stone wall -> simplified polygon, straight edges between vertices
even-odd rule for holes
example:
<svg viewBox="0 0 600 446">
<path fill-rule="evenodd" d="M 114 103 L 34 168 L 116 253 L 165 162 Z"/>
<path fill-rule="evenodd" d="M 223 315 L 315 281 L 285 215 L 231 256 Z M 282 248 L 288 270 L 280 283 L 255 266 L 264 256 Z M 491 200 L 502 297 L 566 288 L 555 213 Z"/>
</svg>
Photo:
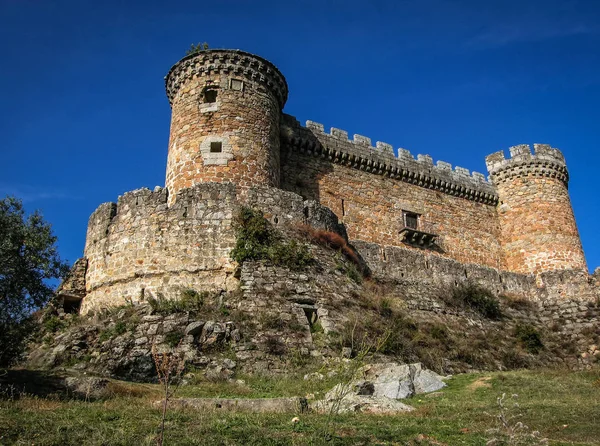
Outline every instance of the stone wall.
<svg viewBox="0 0 600 446">
<path fill-rule="evenodd" d="M 419 230 L 439 235 L 432 251 L 461 262 L 504 268 L 503 253 L 499 244 L 500 228 L 495 206 L 497 198 L 494 190 L 482 174 L 469 175 L 469 171 L 458 167 L 453 171 L 449 164 L 439 161 L 435 167 L 430 157 L 419 155 L 416 160 L 406 151 L 400 151 L 400 158 L 394 158 L 392 147 L 382 142 L 371 148 L 369 139 L 356 134 L 353 142 L 348 140 L 347 133 L 333 128 L 330 134 L 324 134 L 322 126 L 309 122 L 308 128 L 301 128 L 292 117 L 287 117 L 282 132 L 282 188 L 295 192 L 308 199 L 315 200 L 330 208 L 345 226 L 350 238 L 378 244 L 382 246 L 402 246 L 403 210 L 419 214 Z"/>
<path fill-rule="evenodd" d="M 235 235 L 231 223 L 237 205 L 235 187 L 231 184 L 206 183 L 181 191 L 175 204 L 167 208 L 167 190 L 158 188 L 153 192 L 145 188 L 127 193 L 120 197 L 117 203 L 104 203 L 90 216 L 85 249 L 85 256 L 88 261 L 86 280 L 87 294 L 82 303 L 83 314 L 95 308 L 121 305 L 125 303 L 142 301 L 149 296 L 163 295 L 167 298 L 177 298 L 181 288 L 189 287 L 210 290 L 228 289 L 234 269 L 229 253 L 235 243 Z"/>
<path fill-rule="evenodd" d="M 177 192 L 198 183 L 211 182 L 233 182 L 243 190 L 250 186 L 278 186 L 280 169 L 279 128 L 280 112 L 287 97 L 287 86 L 281 73 L 269 62 L 257 56 L 234 50 L 209 50 L 183 59 L 173 66 L 166 78 L 167 92 L 172 108 L 172 114 L 166 178 L 166 186 L 170 192 L 169 204 L 175 201 Z"/>
<path fill-rule="evenodd" d="M 503 151 L 487 156 L 486 161 L 492 179 L 497 189 L 500 199 L 498 210 L 501 230 L 500 242 L 503 248 L 506 261 L 506 267 L 509 271 L 525 273 L 535 273 L 573 269 L 587 272 L 587 267 L 568 193 L 568 172 L 561 152 L 547 145 L 534 144 L 535 154 L 531 154 L 531 149 L 527 144 L 510 148 L 511 158 L 505 160 Z"/>
</svg>

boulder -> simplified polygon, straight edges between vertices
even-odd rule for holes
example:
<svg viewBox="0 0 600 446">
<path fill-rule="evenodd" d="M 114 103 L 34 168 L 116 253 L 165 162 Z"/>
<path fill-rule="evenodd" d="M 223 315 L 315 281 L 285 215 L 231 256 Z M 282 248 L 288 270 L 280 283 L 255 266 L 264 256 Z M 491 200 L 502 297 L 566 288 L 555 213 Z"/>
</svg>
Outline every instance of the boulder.
<svg viewBox="0 0 600 446">
<path fill-rule="evenodd" d="M 444 378 L 431 371 L 426 369 L 419 363 L 411 364 L 382 363 L 368 365 L 359 370 L 359 379 L 345 383 L 340 383 L 327 393 L 322 401 L 317 402 L 315 406 L 317 410 L 325 412 L 333 409 L 339 412 L 347 412 L 356 411 L 374 413 L 392 413 L 408 411 L 414 409 L 398 400 L 419 394 L 433 392 L 445 387 Z"/>
</svg>

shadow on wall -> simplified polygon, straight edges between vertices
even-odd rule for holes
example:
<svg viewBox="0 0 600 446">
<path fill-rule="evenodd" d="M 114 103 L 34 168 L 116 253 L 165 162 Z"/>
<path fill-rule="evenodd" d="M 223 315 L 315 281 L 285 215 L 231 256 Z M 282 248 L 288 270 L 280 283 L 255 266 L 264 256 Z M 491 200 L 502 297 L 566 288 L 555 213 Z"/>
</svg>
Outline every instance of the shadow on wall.
<svg viewBox="0 0 600 446">
<path fill-rule="evenodd" d="M 322 178 L 333 172 L 333 163 L 329 162 L 319 164 L 318 170 L 306 165 L 307 158 L 303 155 L 312 151 L 321 146 L 321 143 L 314 134 L 303 127 L 300 124 L 294 117 L 283 114 L 281 126 L 281 189 L 288 191 L 293 192 L 303 197 L 304 200 L 314 200 L 321 203 L 320 188 L 319 184 Z M 297 143 L 296 139 L 301 142 L 300 154 L 291 149 Z"/>
</svg>

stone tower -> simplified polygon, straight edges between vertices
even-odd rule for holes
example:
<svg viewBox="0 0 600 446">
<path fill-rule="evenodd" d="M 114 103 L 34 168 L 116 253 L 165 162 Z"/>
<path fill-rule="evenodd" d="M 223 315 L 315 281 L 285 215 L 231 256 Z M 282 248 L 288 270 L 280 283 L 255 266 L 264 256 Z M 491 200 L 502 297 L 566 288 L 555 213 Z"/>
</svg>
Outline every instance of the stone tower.
<svg viewBox="0 0 600 446">
<path fill-rule="evenodd" d="M 534 155 L 529 145 L 519 145 L 510 148 L 511 159 L 505 159 L 503 151 L 497 152 L 486 157 L 486 165 L 499 196 L 498 211 L 501 230 L 500 242 L 504 251 L 507 269 L 513 272 L 533 274 L 559 270 L 582 270 L 588 272 L 568 193 L 568 181 L 569 177 L 564 157 L 560 151 L 547 145 L 534 144 Z"/>
<path fill-rule="evenodd" d="M 169 204 L 175 203 L 177 192 L 198 183 L 211 182 L 234 182 L 242 193 L 247 187 L 264 185 L 278 187 L 280 178 L 280 139 L 279 128 L 281 113 L 288 96 L 287 84 L 284 77 L 274 65 L 261 57 L 241 51 L 216 49 L 203 51 L 184 57 L 172 67 L 165 78 L 167 95 L 172 108 L 172 113 L 166 177 L 166 186 L 169 192 Z"/>
</svg>

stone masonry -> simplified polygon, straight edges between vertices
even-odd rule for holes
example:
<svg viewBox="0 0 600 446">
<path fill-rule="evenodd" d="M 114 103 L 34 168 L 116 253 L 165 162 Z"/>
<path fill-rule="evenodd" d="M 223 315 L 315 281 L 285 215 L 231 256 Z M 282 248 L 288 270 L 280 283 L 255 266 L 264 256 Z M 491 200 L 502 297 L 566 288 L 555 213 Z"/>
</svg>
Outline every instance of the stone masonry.
<svg viewBox="0 0 600 446">
<path fill-rule="evenodd" d="M 419 281 L 455 284 L 468 279 L 483 281 L 498 292 L 514 292 L 533 300 L 592 300 L 598 298 L 597 279 L 588 273 L 567 189 L 569 177 L 563 155 L 551 146 L 536 144 L 534 154 L 527 145 L 511 147 L 509 160 L 501 151 L 486 157 L 490 177 L 422 155 L 413 156 L 407 149 L 394 150 L 391 145 L 356 134 L 351 140 L 346 131 L 333 128 L 327 133 L 322 124 L 308 121 L 305 126 L 282 112 L 289 91 L 284 77 L 272 63 L 240 50 L 205 50 L 184 57 L 171 68 L 165 79 L 172 114 L 165 188 L 143 189 L 123 194 L 116 203 L 104 203 L 90 216 L 84 257 L 58 294 L 68 301 L 81 300 L 81 312 L 142 301 L 150 297 L 178 298 L 182 288 L 229 292 L 239 287 L 240 268 L 229 256 L 235 244 L 234 217 L 242 205 L 261 209 L 273 225 L 284 231 L 295 225 L 308 225 L 343 236 L 353 245 L 374 275 L 416 285 Z"/>
</svg>

